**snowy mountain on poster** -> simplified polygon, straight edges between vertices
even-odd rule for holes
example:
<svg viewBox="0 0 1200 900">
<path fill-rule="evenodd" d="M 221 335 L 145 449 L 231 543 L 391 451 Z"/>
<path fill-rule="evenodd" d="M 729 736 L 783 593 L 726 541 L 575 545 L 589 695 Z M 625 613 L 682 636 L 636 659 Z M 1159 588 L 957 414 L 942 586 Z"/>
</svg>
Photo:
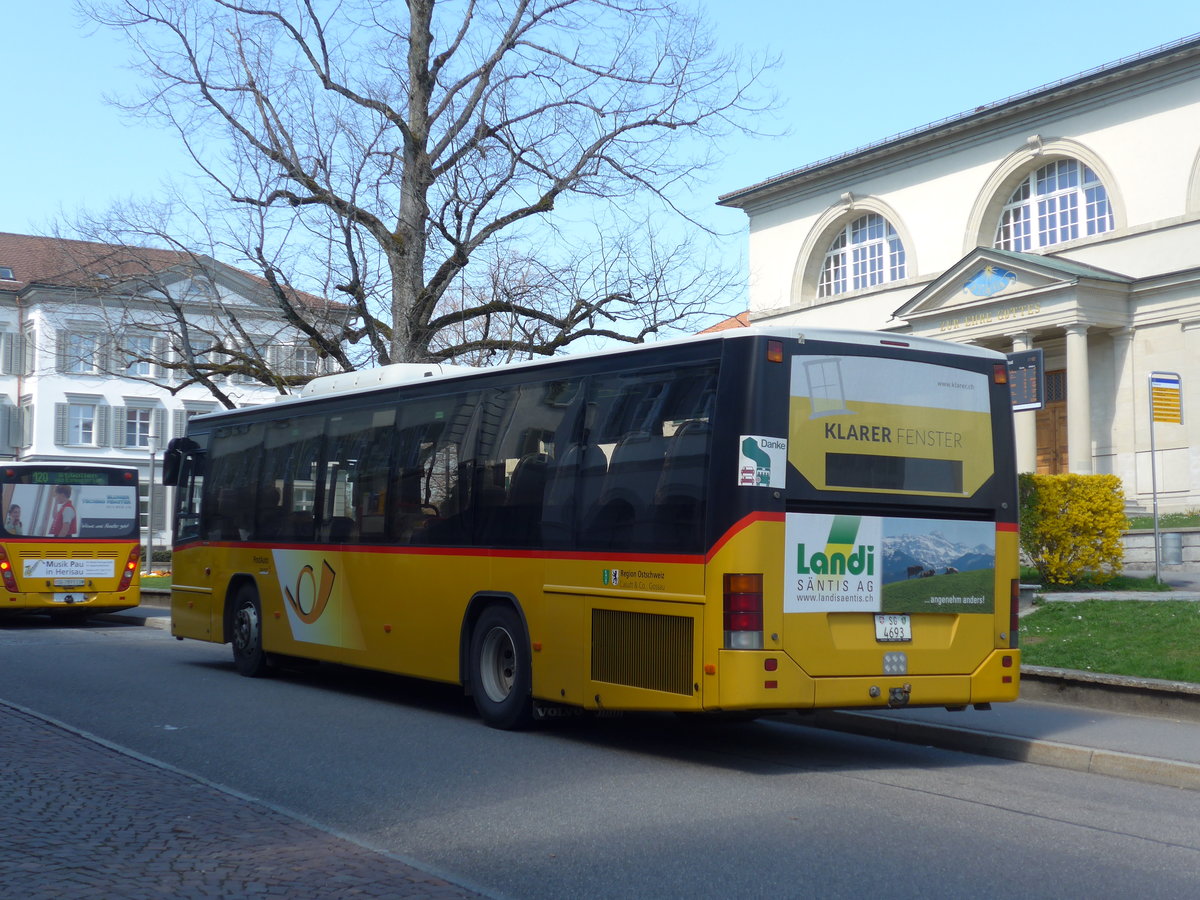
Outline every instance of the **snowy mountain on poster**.
<svg viewBox="0 0 1200 900">
<path fill-rule="evenodd" d="M 890 536 L 885 540 L 882 566 L 884 582 L 906 579 L 913 570 L 922 571 L 933 570 L 941 575 L 949 567 L 961 572 L 994 567 L 994 554 L 988 546 L 981 544 L 970 546 L 949 539 L 939 532 L 921 534 Z"/>
</svg>

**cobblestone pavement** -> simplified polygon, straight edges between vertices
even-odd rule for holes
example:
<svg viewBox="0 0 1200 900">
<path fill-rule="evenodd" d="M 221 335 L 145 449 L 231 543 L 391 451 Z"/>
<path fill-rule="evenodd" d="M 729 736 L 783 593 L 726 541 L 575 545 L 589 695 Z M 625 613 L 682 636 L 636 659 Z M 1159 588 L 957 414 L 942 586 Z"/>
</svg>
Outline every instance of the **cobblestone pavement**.
<svg viewBox="0 0 1200 900">
<path fill-rule="evenodd" d="M 176 772 L 123 753 L 0 702 L 0 897 L 26 900 L 182 898 L 438 898 L 463 898 L 480 896 L 402 862 Z"/>
</svg>

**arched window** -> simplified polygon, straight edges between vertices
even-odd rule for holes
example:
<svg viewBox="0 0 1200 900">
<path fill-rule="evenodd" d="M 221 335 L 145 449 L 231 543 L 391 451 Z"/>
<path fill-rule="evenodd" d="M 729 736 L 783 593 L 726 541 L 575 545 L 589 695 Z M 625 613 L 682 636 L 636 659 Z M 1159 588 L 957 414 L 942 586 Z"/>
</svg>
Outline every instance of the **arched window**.
<svg viewBox="0 0 1200 900">
<path fill-rule="evenodd" d="M 818 297 L 826 297 L 902 279 L 905 275 L 905 250 L 895 228 L 880 214 L 867 214 L 851 222 L 839 232 L 827 251 L 818 285 Z"/>
<path fill-rule="evenodd" d="M 1113 216 L 1105 187 L 1090 168 L 1073 159 L 1060 159 L 1043 166 L 1023 181 L 1011 196 L 1002 211 L 995 238 L 995 246 L 1000 249 L 1022 251 L 1063 243 L 1081 237 L 1103 233 L 1113 229 Z"/>
</svg>

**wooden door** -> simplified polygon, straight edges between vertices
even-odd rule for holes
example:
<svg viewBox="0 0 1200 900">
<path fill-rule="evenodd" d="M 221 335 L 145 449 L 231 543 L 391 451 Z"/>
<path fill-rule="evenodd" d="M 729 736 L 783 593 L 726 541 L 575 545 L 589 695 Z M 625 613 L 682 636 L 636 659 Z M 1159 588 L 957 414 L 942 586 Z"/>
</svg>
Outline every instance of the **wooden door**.
<svg viewBox="0 0 1200 900">
<path fill-rule="evenodd" d="M 1036 412 L 1037 474 L 1065 474 L 1068 470 L 1067 413 L 1065 369 L 1045 373 L 1045 405 Z"/>
</svg>

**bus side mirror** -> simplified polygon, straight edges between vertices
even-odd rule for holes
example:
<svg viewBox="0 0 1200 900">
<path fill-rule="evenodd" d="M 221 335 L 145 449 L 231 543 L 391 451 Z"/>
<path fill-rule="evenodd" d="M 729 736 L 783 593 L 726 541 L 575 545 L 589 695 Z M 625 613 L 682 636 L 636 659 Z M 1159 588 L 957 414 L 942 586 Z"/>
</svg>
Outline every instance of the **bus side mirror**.
<svg viewBox="0 0 1200 900">
<path fill-rule="evenodd" d="M 162 478 L 162 484 L 166 486 L 176 486 L 178 482 L 179 471 L 181 467 L 182 455 L 176 451 L 169 450 L 164 454 Z"/>
<path fill-rule="evenodd" d="M 183 438 L 175 438 L 170 441 L 163 457 L 163 466 L 162 483 L 166 486 L 177 486 L 183 459 L 187 451 L 197 449 L 198 445 L 184 436 Z"/>
</svg>

